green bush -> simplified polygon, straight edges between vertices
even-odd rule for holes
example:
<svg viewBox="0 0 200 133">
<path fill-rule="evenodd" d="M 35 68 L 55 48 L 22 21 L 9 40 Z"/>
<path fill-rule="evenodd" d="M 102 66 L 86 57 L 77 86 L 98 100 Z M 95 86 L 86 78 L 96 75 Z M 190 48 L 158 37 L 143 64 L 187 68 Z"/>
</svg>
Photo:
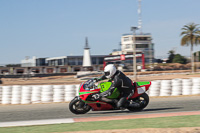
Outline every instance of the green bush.
<svg viewBox="0 0 200 133">
<path fill-rule="evenodd" d="M 186 64 L 187 60 L 187 59 L 179 54 L 176 54 L 173 59 L 172 61 L 173 63 L 177 63 Z"/>
</svg>

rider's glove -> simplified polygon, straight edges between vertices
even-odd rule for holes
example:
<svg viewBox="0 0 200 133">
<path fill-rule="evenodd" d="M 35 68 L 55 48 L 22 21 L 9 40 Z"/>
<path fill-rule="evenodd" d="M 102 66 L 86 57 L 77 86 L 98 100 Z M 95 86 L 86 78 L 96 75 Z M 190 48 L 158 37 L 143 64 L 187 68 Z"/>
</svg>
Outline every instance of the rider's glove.
<svg viewBox="0 0 200 133">
<path fill-rule="evenodd" d="M 97 79 L 99 78 L 97 78 L 92 79 L 96 82 L 100 81 Z"/>
<path fill-rule="evenodd" d="M 101 99 L 100 98 L 100 94 L 96 94 L 92 96 L 95 100 Z"/>
</svg>

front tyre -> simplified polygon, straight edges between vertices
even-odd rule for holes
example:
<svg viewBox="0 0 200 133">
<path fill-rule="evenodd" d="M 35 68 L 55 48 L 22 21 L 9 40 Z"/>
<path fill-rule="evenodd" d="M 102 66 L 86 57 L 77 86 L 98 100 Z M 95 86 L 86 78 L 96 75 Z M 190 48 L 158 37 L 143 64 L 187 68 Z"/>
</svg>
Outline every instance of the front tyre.
<svg viewBox="0 0 200 133">
<path fill-rule="evenodd" d="M 149 101 L 149 96 L 145 93 L 143 93 L 143 94 L 136 98 L 132 99 L 130 99 L 130 104 L 135 104 L 139 105 L 135 107 L 132 106 L 131 108 L 131 106 L 126 108 L 131 111 L 141 111 L 142 110 L 148 105 Z"/>
<path fill-rule="evenodd" d="M 79 100 L 76 96 L 73 100 L 72 99 L 69 105 L 69 108 L 72 113 L 77 114 L 84 114 L 88 112 L 91 108 L 90 106 L 85 103 L 80 99 Z"/>
</svg>

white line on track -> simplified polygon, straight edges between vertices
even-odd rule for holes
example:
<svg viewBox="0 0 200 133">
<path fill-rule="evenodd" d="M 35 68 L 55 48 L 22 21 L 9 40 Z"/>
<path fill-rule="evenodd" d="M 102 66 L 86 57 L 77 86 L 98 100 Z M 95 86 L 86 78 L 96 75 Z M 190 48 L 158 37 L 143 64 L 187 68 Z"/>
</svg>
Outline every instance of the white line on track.
<svg viewBox="0 0 200 133">
<path fill-rule="evenodd" d="M 72 118 L 69 118 L 65 119 L 52 119 L 38 120 L 22 121 L 5 122 L 0 122 L 0 127 L 6 127 L 21 126 L 28 126 L 39 125 L 54 124 L 70 123 L 74 123 L 74 120 Z"/>
<path fill-rule="evenodd" d="M 56 119 L 52 119 L 36 120 L 20 121 L 3 122 L 0 122 L 0 127 L 8 127 L 23 126 L 28 126 L 41 125 L 56 124 L 72 123 L 78 122 L 73 119 L 80 119 L 87 118 L 85 117 L 81 117 L 79 118 L 72 118 Z M 198 111 L 187 111 L 175 112 L 171 112 L 157 113 L 153 113 L 139 114 L 135 114 L 130 116 L 144 115 L 149 115 L 153 114 L 151 115 L 160 114 L 166 114 L 181 113 L 193 113 L 197 112 L 198 115 L 200 110 L 196 110 Z M 116 115 L 116 117 L 121 116 L 128 116 L 130 115 Z M 96 116 L 100 118 L 102 117 L 98 116 Z M 189 115 L 193 115 L 195 114 L 191 114 Z M 94 116 L 91 117 L 92 118 L 94 118 Z M 109 116 L 105 116 L 103 117 L 107 117 Z M 88 118 L 91 118 L 90 117 L 86 117 Z M 115 117 L 114 115 L 113 117 Z"/>
</svg>

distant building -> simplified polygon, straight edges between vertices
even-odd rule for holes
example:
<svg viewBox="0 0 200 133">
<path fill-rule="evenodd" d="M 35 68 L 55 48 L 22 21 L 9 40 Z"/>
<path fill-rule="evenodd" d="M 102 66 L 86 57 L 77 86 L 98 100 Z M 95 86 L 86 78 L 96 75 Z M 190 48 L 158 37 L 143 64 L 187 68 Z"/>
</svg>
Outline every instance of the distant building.
<svg viewBox="0 0 200 133">
<path fill-rule="evenodd" d="M 84 70 L 83 69 L 83 56 L 61 56 L 63 57 L 58 57 L 48 58 L 46 59 L 47 65 L 48 66 L 67 66 L 68 69 L 67 72 L 80 71 Z M 92 65 L 91 69 L 94 70 L 99 71 L 97 70 L 101 70 L 103 69 L 104 57 L 107 55 L 91 55 L 91 61 L 93 65 Z"/>
<path fill-rule="evenodd" d="M 88 45 L 88 40 L 86 37 L 84 51 L 84 55 L 82 56 L 64 56 L 58 57 L 46 58 L 47 66 L 59 66 L 59 67 L 63 66 L 60 71 L 66 72 L 82 71 L 86 69 L 92 71 L 96 71 L 103 70 L 104 58 L 104 57 L 108 55 L 90 55 L 90 49 Z M 52 71 L 59 71 L 56 67 L 54 70 L 51 70 Z M 47 68 L 47 72 L 50 72 L 50 69 L 49 71 Z"/>
<path fill-rule="evenodd" d="M 136 48 L 136 55 L 137 59 L 136 60 L 138 68 L 139 69 L 145 69 L 145 63 L 150 64 L 152 64 L 154 61 L 154 45 L 152 42 L 152 38 L 151 34 L 147 33 L 146 34 L 142 33 L 138 34 L 134 34 L 136 35 L 130 34 L 123 34 L 121 37 L 121 44 L 120 42 L 121 48 L 119 49 L 114 49 L 110 56 L 108 56 L 104 58 L 105 62 L 105 64 L 109 64 L 110 63 L 115 64 L 118 66 L 124 66 L 123 68 L 127 69 L 125 70 L 128 71 L 132 71 L 133 69 L 133 44 L 135 44 Z"/>
<path fill-rule="evenodd" d="M 0 75 L 3 74 L 15 74 L 13 75 L 20 74 L 35 73 L 46 74 L 59 73 L 74 72 L 81 71 L 84 69 L 83 64 L 83 56 L 60 56 L 62 57 L 43 58 L 38 58 L 34 57 L 30 59 L 28 58 L 21 61 L 21 66 L 16 67 L 10 66 L 11 67 L 4 66 L 0 67 Z M 91 61 L 92 65 L 89 70 L 94 71 L 102 71 L 104 67 L 104 57 L 108 55 L 91 55 Z"/>
<path fill-rule="evenodd" d="M 56 57 L 46 58 L 47 66 L 62 66 L 67 65 L 67 56 L 62 56 L 60 57 Z"/>
<path fill-rule="evenodd" d="M 128 54 L 132 54 L 133 52 L 133 37 L 135 37 L 136 51 L 138 53 L 144 53 L 145 62 L 148 63 L 151 61 L 153 62 L 154 56 L 154 44 L 152 42 L 152 38 L 151 34 L 147 33 L 145 34 L 135 34 L 137 35 L 129 34 L 123 34 L 121 38 L 121 50 L 118 51 L 116 50 L 112 52 L 112 55 L 117 55 Z M 137 62 L 141 62 L 140 58 L 139 60 L 138 58 Z"/>
<path fill-rule="evenodd" d="M 27 59 L 21 60 L 21 67 L 30 67 L 41 66 L 45 66 L 46 64 L 46 58 L 38 58 L 34 56 L 31 58 L 27 58 L 29 57 L 25 58 Z"/>
<path fill-rule="evenodd" d="M 29 73 L 33 72 L 38 73 L 58 73 L 73 72 L 82 71 L 86 68 L 84 67 L 88 67 L 88 70 L 93 71 L 98 71 L 103 70 L 104 65 L 104 57 L 108 55 L 90 55 L 87 37 L 86 39 L 84 51 L 84 56 L 63 56 L 59 57 L 43 58 L 35 58 L 37 57 L 27 58 L 21 61 L 21 68 L 13 68 L 13 69 L 12 73 L 16 74 L 25 73 Z M 0 73 L 10 72 L 9 68 L 4 68 L 2 71 L 0 68 Z"/>
<path fill-rule="evenodd" d="M 121 49 L 113 51 L 110 55 L 92 55 L 87 57 L 90 58 L 91 66 L 88 70 L 95 71 L 102 71 L 106 64 L 112 63 L 118 65 L 116 66 L 121 66 L 121 65 L 125 66 L 128 71 L 132 70 L 133 62 L 133 55 L 132 57 L 133 51 L 133 38 L 134 36 L 136 46 L 137 58 L 137 64 L 140 68 L 144 69 L 145 63 L 152 63 L 154 59 L 154 49 L 152 41 L 152 37 L 151 34 L 135 34 L 137 35 L 129 34 L 123 34 L 121 38 Z M 4 67 L 0 68 L 0 74 L 7 73 L 13 74 L 32 73 L 30 72 L 39 73 L 59 73 L 72 72 L 83 71 L 85 66 L 89 66 L 83 63 L 83 56 L 60 56 L 62 57 L 40 58 L 34 57 L 21 60 L 21 67 Z M 89 54 L 88 49 L 88 43 L 86 38 L 85 52 L 87 50 L 86 54 Z"/>
</svg>

